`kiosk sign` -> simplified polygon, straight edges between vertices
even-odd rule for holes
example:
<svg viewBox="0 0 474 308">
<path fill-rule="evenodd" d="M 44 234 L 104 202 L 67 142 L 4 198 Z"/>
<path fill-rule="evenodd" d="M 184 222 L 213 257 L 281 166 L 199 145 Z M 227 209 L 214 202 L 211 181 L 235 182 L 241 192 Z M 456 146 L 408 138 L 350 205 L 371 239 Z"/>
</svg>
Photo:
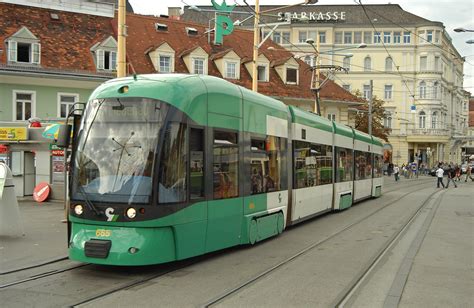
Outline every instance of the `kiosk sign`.
<svg viewBox="0 0 474 308">
<path fill-rule="evenodd" d="M 215 26 L 214 44 L 223 44 L 223 36 L 229 35 L 233 31 L 234 25 L 233 27 L 233 22 L 228 15 L 231 13 L 235 6 L 236 5 L 232 5 L 228 6 L 225 0 L 223 0 L 222 4 L 218 4 L 213 0 L 211 0 L 213 6 L 216 11 Z"/>
<path fill-rule="evenodd" d="M 0 141 L 13 141 L 28 140 L 28 131 L 26 127 L 0 127 Z"/>
</svg>

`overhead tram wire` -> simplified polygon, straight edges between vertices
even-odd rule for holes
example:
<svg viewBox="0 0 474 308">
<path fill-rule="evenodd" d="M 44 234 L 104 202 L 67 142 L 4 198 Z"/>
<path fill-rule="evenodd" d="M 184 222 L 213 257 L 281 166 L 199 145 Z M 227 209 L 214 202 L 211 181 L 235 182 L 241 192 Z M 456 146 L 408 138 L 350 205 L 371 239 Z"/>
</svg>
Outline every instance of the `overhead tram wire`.
<svg viewBox="0 0 474 308">
<path fill-rule="evenodd" d="M 405 86 L 413 99 L 413 104 L 415 104 L 416 103 L 415 96 L 412 92 L 403 76 L 400 71 L 394 60 L 394 59 L 388 50 L 384 41 L 381 37 L 380 34 L 383 32 L 378 31 L 369 16 L 366 10 L 364 5 L 362 4 L 362 0 L 358 0 L 368 20 L 376 33 L 379 33 L 379 37 L 382 44 L 385 50 L 388 55 L 392 60 L 392 62 L 395 67 Z"/>
</svg>

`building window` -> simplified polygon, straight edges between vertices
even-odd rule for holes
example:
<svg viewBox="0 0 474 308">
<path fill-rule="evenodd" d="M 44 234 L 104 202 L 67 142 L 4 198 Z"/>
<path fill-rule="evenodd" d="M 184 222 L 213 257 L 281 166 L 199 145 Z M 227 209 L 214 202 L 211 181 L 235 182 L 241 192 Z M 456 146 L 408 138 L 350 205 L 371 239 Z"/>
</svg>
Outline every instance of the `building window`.
<svg viewBox="0 0 474 308">
<path fill-rule="evenodd" d="M 316 43 L 317 37 L 317 31 L 313 30 L 309 30 L 307 36 L 308 39 L 311 39 L 315 41 Z"/>
<path fill-rule="evenodd" d="M 426 83 L 427 82 L 421 81 L 419 85 L 419 95 L 421 99 L 422 97 L 422 99 L 426 98 Z"/>
<path fill-rule="evenodd" d="M 114 51 L 107 51 L 100 49 L 96 50 L 97 69 L 108 70 L 116 70 L 116 52 Z"/>
<path fill-rule="evenodd" d="M 280 44 L 281 44 L 281 33 L 279 32 L 274 32 L 273 35 L 273 39 L 272 39 L 275 43 Z"/>
<path fill-rule="evenodd" d="M 324 31 L 320 31 L 322 32 L 317 32 L 319 33 L 319 37 L 320 43 L 326 43 L 326 32 Z"/>
<path fill-rule="evenodd" d="M 405 44 L 409 44 L 411 41 L 411 33 L 409 31 L 405 31 L 403 35 L 403 43 Z"/>
<path fill-rule="evenodd" d="M 8 43 L 8 61 L 11 62 L 38 64 L 40 63 L 41 53 L 41 45 L 38 43 L 24 43 L 11 40 Z"/>
<path fill-rule="evenodd" d="M 267 66 L 265 66 L 259 65 L 257 68 L 258 77 L 258 81 L 266 82 L 268 81 Z"/>
<path fill-rule="evenodd" d="M 384 94 L 384 98 L 387 100 L 391 100 L 392 98 L 393 86 L 391 85 L 385 85 Z"/>
<path fill-rule="evenodd" d="M 34 106 L 35 92 L 19 92 L 13 91 L 14 97 L 14 119 L 18 121 L 25 121 L 29 119 L 34 116 Z"/>
<path fill-rule="evenodd" d="M 170 73 L 171 71 L 171 56 L 164 55 L 160 55 L 159 58 L 159 72 L 164 73 Z"/>
<path fill-rule="evenodd" d="M 433 40 L 433 32 L 432 30 L 428 30 L 427 33 L 427 34 L 426 38 L 427 42 L 431 43 Z"/>
<path fill-rule="evenodd" d="M 237 64 L 234 62 L 226 62 L 226 78 L 235 79 L 237 79 L 237 69 L 236 71 Z"/>
<path fill-rule="evenodd" d="M 439 71 L 440 58 L 439 56 L 435 56 L 434 61 L 434 69 L 435 71 Z"/>
<path fill-rule="evenodd" d="M 347 92 L 351 92 L 351 85 L 349 84 L 343 84 L 342 86 L 344 90 L 349 91 Z"/>
<path fill-rule="evenodd" d="M 339 32 L 335 32 L 335 39 L 334 43 L 337 44 L 342 44 L 342 32 L 338 31 Z"/>
<path fill-rule="evenodd" d="M 344 32 L 344 44 L 352 44 L 352 32 Z"/>
<path fill-rule="evenodd" d="M 427 70 L 427 56 L 421 56 L 420 59 L 420 70 L 425 71 L 423 70 Z"/>
<path fill-rule="evenodd" d="M 287 83 L 292 84 L 297 84 L 297 74 L 298 70 L 294 68 L 287 68 L 286 71 L 286 79 Z"/>
<path fill-rule="evenodd" d="M 298 34 L 298 39 L 299 43 L 306 43 L 307 37 L 307 31 L 299 31 Z"/>
<path fill-rule="evenodd" d="M 347 56 L 345 58 L 344 56 L 343 63 L 343 68 L 347 70 L 348 72 L 350 69 L 351 57 Z"/>
<path fill-rule="evenodd" d="M 365 56 L 364 63 L 364 71 L 371 71 L 371 59 L 368 55 L 366 58 Z"/>
<path fill-rule="evenodd" d="M 327 116 L 330 121 L 336 121 L 336 114 L 332 113 L 328 113 L 328 114 Z"/>
<path fill-rule="evenodd" d="M 362 33 L 361 31 L 357 31 L 355 32 L 354 33 L 354 44 L 361 44 L 362 42 Z"/>
<path fill-rule="evenodd" d="M 371 44 L 372 42 L 372 32 L 366 32 L 368 31 L 364 32 L 364 43 L 367 44 Z"/>
<path fill-rule="evenodd" d="M 435 31 L 435 40 L 434 38 L 435 43 L 440 43 L 440 31 Z"/>
<path fill-rule="evenodd" d="M 204 65 L 205 59 L 203 58 L 193 58 L 193 73 L 196 74 L 203 74 L 205 73 L 204 69 Z"/>
<path fill-rule="evenodd" d="M 381 43 L 381 33 L 379 32 L 374 32 L 374 44 Z"/>
<path fill-rule="evenodd" d="M 313 57 L 308 55 L 304 57 L 304 62 L 310 66 L 312 66 L 312 63 Z"/>
<path fill-rule="evenodd" d="M 59 108 L 58 116 L 61 118 L 66 118 L 74 104 L 75 103 L 79 100 L 79 96 L 78 94 L 58 93 L 58 100 Z"/>
<path fill-rule="evenodd" d="M 437 112 L 435 110 L 432 114 L 431 121 L 432 119 L 431 123 L 431 127 L 432 129 L 436 129 L 437 128 L 438 116 Z"/>
<path fill-rule="evenodd" d="M 289 44 L 291 43 L 290 36 L 290 32 L 282 32 L 282 44 Z"/>
<path fill-rule="evenodd" d="M 363 88 L 363 95 L 364 99 L 369 100 L 371 95 L 370 94 L 371 90 L 370 92 L 370 85 L 364 85 Z"/>
<path fill-rule="evenodd" d="M 393 35 L 393 43 L 398 44 L 401 42 L 401 32 L 394 32 Z"/>
<path fill-rule="evenodd" d="M 385 128 L 390 129 L 392 128 L 392 117 L 390 112 L 386 112 L 384 118 L 384 126 Z"/>
<path fill-rule="evenodd" d="M 426 128 L 426 115 L 424 111 L 420 111 L 419 116 L 419 128 L 422 129 Z"/>
<path fill-rule="evenodd" d="M 392 71 L 393 67 L 393 59 L 391 57 L 387 57 L 385 61 L 385 71 Z"/>
<path fill-rule="evenodd" d="M 384 32 L 384 43 L 387 44 L 391 43 L 391 32 Z"/>
<path fill-rule="evenodd" d="M 439 87 L 439 82 L 435 81 L 433 85 L 433 97 L 434 99 L 438 99 L 439 95 L 439 91 L 440 85 Z"/>
</svg>

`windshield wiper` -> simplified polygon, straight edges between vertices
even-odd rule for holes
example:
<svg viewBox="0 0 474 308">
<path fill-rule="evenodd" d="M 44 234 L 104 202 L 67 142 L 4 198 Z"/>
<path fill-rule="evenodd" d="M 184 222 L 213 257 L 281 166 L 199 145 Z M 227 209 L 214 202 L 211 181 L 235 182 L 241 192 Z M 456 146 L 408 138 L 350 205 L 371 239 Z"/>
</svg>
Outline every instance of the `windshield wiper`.
<svg viewBox="0 0 474 308">
<path fill-rule="evenodd" d="M 83 188 L 80 184 L 79 182 L 77 187 L 82 195 L 83 195 L 84 199 L 85 202 L 88 208 L 96 214 L 96 216 L 101 216 L 102 214 L 90 200 L 88 199 L 87 194 Z"/>
</svg>

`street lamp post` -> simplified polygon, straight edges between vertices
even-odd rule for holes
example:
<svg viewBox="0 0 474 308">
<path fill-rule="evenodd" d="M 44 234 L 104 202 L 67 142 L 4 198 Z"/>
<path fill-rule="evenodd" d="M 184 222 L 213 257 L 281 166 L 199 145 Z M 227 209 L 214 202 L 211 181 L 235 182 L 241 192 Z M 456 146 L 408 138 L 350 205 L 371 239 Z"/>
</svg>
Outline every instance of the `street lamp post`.
<svg viewBox="0 0 474 308">
<path fill-rule="evenodd" d="M 117 77 L 126 77 L 126 13 L 125 0 L 119 0 L 118 9 L 118 31 L 117 46 L 118 44 L 117 53 Z"/>
<path fill-rule="evenodd" d="M 474 32 L 474 30 L 462 28 L 455 28 L 454 31 L 457 32 Z"/>
</svg>

